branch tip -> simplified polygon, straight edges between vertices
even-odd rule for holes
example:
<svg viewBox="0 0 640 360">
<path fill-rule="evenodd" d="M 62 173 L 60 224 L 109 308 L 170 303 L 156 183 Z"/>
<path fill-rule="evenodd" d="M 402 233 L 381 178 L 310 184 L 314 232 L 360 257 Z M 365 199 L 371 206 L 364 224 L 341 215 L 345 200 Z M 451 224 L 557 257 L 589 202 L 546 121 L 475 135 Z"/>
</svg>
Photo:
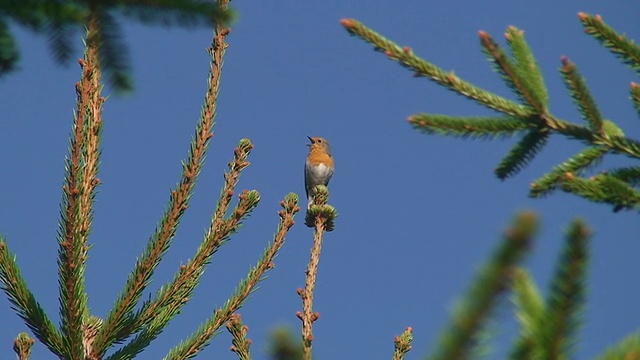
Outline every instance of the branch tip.
<svg viewBox="0 0 640 360">
<path fill-rule="evenodd" d="M 340 20 L 341 25 L 349 29 L 353 28 L 354 27 L 354 23 L 352 19 L 344 18 Z"/>
</svg>

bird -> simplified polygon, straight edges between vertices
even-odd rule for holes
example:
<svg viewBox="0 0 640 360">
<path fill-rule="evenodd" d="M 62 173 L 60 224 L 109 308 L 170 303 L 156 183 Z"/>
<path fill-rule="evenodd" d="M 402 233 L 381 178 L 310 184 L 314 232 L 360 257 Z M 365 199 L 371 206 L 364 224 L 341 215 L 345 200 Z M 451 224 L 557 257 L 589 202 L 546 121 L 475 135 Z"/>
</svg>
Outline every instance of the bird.
<svg viewBox="0 0 640 360">
<path fill-rule="evenodd" d="M 305 188 L 308 201 L 308 210 L 312 203 L 312 196 L 314 187 L 320 185 L 328 185 L 329 182 L 334 172 L 334 161 L 332 156 L 329 142 L 325 138 L 319 137 L 311 137 L 307 136 L 310 141 L 309 148 L 309 153 L 306 159 L 304 172 L 305 176 Z"/>
</svg>

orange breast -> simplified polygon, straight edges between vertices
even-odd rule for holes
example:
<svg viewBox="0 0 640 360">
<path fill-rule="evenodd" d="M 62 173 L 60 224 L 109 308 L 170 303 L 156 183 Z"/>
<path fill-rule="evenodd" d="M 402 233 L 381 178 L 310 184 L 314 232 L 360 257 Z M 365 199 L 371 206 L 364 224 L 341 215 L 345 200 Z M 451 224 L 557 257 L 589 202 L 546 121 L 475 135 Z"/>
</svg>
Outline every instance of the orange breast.
<svg viewBox="0 0 640 360">
<path fill-rule="evenodd" d="M 327 166 L 332 167 L 334 166 L 334 162 L 331 156 L 326 153 L 323 149 L 319 148 L 312 148 L 309 154 L 308 158 L 310 163 L 313 165 L 323 164 Z"/>
</svg>

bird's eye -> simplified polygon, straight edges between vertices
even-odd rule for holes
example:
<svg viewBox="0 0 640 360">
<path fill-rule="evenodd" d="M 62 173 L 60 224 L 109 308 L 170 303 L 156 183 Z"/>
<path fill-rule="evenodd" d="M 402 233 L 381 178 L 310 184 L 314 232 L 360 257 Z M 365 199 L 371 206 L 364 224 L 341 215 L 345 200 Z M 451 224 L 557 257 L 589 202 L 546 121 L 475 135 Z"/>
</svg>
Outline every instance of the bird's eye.
<svg viewBox="0 0 640 360">
<path fill-rule="evenodd" d="M 317 140 L 318 143 L 322 143 L 322 140 L 320 139 Z"/>
</svg>

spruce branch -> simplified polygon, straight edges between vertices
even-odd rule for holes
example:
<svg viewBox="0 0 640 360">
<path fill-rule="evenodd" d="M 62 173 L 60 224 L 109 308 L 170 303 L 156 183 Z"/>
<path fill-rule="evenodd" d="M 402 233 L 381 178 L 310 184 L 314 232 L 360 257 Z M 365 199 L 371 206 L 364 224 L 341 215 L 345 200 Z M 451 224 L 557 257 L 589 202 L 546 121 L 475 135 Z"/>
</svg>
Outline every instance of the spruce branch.
<svg viewBox="0 0 640 360">
<path fill-rule="evenodd" d="M 637 83 L 631 82 L 630 89 L 630 96 L 635 110 L 639 118 L 640 116 L 640 87 Z"/>
<path fill-rule="evenodd" d="M 586 33 L 592 36 L 619 58 L 639 75 L 640 73 L 640 47 L 624 35 L 617 32 L 603 21 L 600 15 L 592 15 L 581 12 L 577 14 L 583 26 Z"/>
<path fill-rule="evenodd" d="M 0 19 L 0 78 L 15 70 L 20 57 L 17 45 L 9 29 L 8 24 Z"/>
<path fill-rule="evenodd" d="M 214 311 L 211 317 L 201 324 L 197 330 L 185 340 L 171 350 L 163 359 L 172 360 L 191 358 L 209 344 L 211 340 L 217 333 L 221 326 L 230 320 L 232 316 L 243 304 L 251 293 L 256 290 L 258 283 L 263 280 L 266 272 L 275 267 L 274 260 L 284 243 L 286 235 L 294 223 L 294 216 L 300 209 L 297 195 L 290 193 L 280 204 L 283 209 L 279 211 L 280 222 L 273 239 L 255 266 L 251 268 L 246 278 L 240 281 L 234 293 L 225 303 L 222 307 Z"/>
<path fill-rule="evenodd" d="M 603 118 L 590 94 L 585 81 L 577 71 L 576 66 L 563 57 L 561 72 L 570 93 L 588 125 L 584 126 L 560 119 L 548 112 L 548 95 L 541 72 L 529 47 L 524 38 L 524 32 L 512 26 L 507 29 L 505 36 L 511 51 L 511 57 L 485 32 L 480 32 L 481 45 L 497 71 L 524 104 L 518 104 L 471 85 L 416 56 L 409 47 L 402 47 L 385 38 L 353 19 L 342 19 L 341 23 L 350 34 L 359 37 L 372 44 L 374 48 L 414 72 L 417 77 L 424 76 L 447 88 L 506 115 L 506 117 L 460 117 L 435 114 L 420 114 L 409 117 L 409 122 L 415 129 L 424 133 L 470 138 L 502 138 L 521 132 L 526 132 L 522 139 L 515 145 L 496 167 L 495 172 L 498 178 L 505 179 L 516 174 L 529 163 L 542 148 L 551 134 L 557 133 L 585 144 L 587 149 L 559 165 L 532 184 L 531 197 L 540 197 L 555 189 L 558 183 L 567 183 L 561 188 L 590 200 L 614 204 L 616 210 L 635 208 L 637 194 L 633 188 L 637 183 L 633 170 L 623 170 L 598 186 L 586 184 L 581 180 L 571 184 L 566 174 L 579 174 L 607 154 L 620 154 L 640 160 L 640 141 L 626 137 L 623 131 L 613 122 Z M 635 54 L 638 47 L 606 26 L 600 19 L 581 14 L 580 17 L 589 32 L 621 53 Z M 640 89 L 632 82 L 630 91 L 633 104 L 640 116 Z M 603 40 L 615 37 L 615 41 Z M 606 191 L 615 192 L 609 195 Z M 307 225 L 313 226 L 308 220 Z"/>
<path fill-rule="evenodd" d="M 524 31 L 513 26 L 509 26 L 504 36 L 511 50 L 515 63 L 520 71 L 520 75 L 524 77 L 529 89 L 544 108 L 548 108 L 549 104 L 549 98 L 542 73 L 530 47 L 526 42 L 524 36 Z"/>
<path fill-rule="evenodd" d="M 520 333 L 510 354 L 510 359 L 516 360 L 536 358 L 532 354 L 534 350 L 538 347 L 537 343 L 542 335 L 541 318 L 544 313 L 544 303 L 539 291 L 536 287 L 527 271 L 520 268 L 514 272 L 513 291 L 512 302 L 514 303 L 516 315 L 520 326 Z"/>
<path fill-rule="evenodd" d="M 532 115 L 533 111 L 527 106 L 522 105 L 484 90 L 469 83 L 456 76 L 453 72 L 447 72 L 421 58 L 417 57 L 408 46 L 403 48 L 373 31 L 354 19 L 342 19 L 341 23 L 351 35 L 357 36 L 374 45 L 376 50 L 383 52 L 388 58 L 397 61 L 403 66 L 414 72 L 416 77 L 426 77 L 443 86 L 475 101 L 482 105 L 500 112 L 517 117 L 526 117 Z"/>
<path fill-rule="evenodd" d="M 303 360 L 302 349 L 298 336 L 294 334 L 291 330 L 285 327 L 278 327 L 271 331 L 268 342 L 269 346 L 268 351 L 269 359 L 274 360 Z"/>
<path fill-rule="evenodd" d="M 580 325 L 580 315 L 585 301 L 587 269 L 589 256 L 588 251 L 589 238 L 591 233 L 582 220 L 575 220 L 570 226 L 566 235 L 566 245 L 558 263 L 556 271 L 551 283 L 550 290 L 545 307 L 544 315 L 540 319 L 540 326 L 543 333 L 540 338 L 539 351 L 544 355 L 540 358 L 551 359 L 571 358 L 571 349 L 578 329 Z"/>
<path fill-rule="evenodd" d="M 325 231 L 333 231 L 334 227 L 334 221 L 337 216 L 337 212 L 333 206 L 327 204 L 329 194 L 326 186 L 318 185 L 313 189 L 312 196 L 312 203 L 307 211 L 305 219 L 305 224 L 309 227 L 314 227 L 314 238 L 310 258 L 305 275 L 305 285 L 304 289 L 300 288 L 296 291 L 302 300 L 303 310 L 296 313 L 296 316 L 302 321 L 302 339 L 303 359 L 308 360 L 312 359 L 312 348 L 313 336 L 312 325 L 321 315 L 317 312 L 313 312 L 313 301 L 315 286 L 323 239 Z"/>
<path fill-rule="evenodd" d="M 568 60 L 565 56 L 561 58 L 562 66 L 560 72 L 567 88 L 570 94 L 578 108 L 583 118 L 589 125 L 592 131 L 600 135 L 600 136 L 604 135 L 603 126 L 603 119 L 597 106 L 589 91 L 585 80 L 578 71 L 576 65 Z"/>
<path fill-rule="evenodd" d="M 412 349 L 411 344 L 413 340 L 413 331 L 411 327 L 407 327 L 404 332 L 400 335 L 394 338 L 394 349 L 393 360 L 403 360 L 408 352 Z"/>
<path fill-rule="evenodd" d="M 232 345 L 230 349 L 233 352 L 237 355 L 239 360 L 251 360 L 250 350 L 251 340 L 247 338 L 248 327 L 242 323 L 241 316 L 238 314 L 233 314 L 230 318 L 226 325 L 227 330 L 229 331 L 232 336 Z"/>
<path fill-rule="evenodd" d="M 480 30 L 479 34 L 483 50 L 494 64 L 494 69 L 501 74 L 507 85 L 529 106 L 534 109 L 536 114 L 542 114 L 546 113 L 546 105 L 540 97 L 544 96 L 530 87 L 532 84 L 530 78 L 536 78 L 532 75 L 528 75 L 531 71 L 526 64 L 520 66 L 512 61 L 495 41 L 491 37 L 488 33 Z M 515 32 L 507 33 L 509 37 L 517 36 L 521 37 L 524 43 L 524 39 Z"/>
<path fill-rule="evenodd" d="M 557 165 L 548 173 L 533 182 L 530 186 L 529 197 L 536 198 L 547 195 L 552 192 L 567 173 L 580 174 L 591 167 L 597 164 L 607 152 L 606 148 L 598 147 L 589 147 L 570 158 L 561 164 Z"/>
<path fill-rule="evenodd" d="M 139 336 L 122 349 L 142 349 L 158 336 L 170 319 L 174 317 L 191 297 L 213 255 L 241 225 L 242 221 L 249 216 L 260 200 L 259 193 L 254 190 L 245 190 L 239 196 L 239 202 L 227 218 L 220 217 L 226 213 L 241 171 L 248 165 L 247 156 L 253 145 L 246 139 L 242 139 L 235 151 L 235 160 L 229 163 L 229 172 L 225 173 L 226 182 L 209 227 L 202 242 L 193 258 L 178 269 L 171 282 L 161 287 L 153 299 L 145 303 L 133 318 L 132 329 L 144 328 L 148 324 L 155 323 L 154 327 L 150 325 L 145 329 L 145 336 Z M 163 317 L 157 317 L 158 312 L 166 315 Z"/>
<path fill-rule="evenodd" d="M 595 202 L 604 203 L 612 205 L 615 213 L 623 209 L 640 209 L 640 192 L 621 180 L 617 178 L 603 173 L 592 177 L 588 179 L 578 177 L 571 173 L 566 173 L 561 179 L 560 185 L 562 190 L 569 193 L 573 193 Z"/>
<path fill-rule="evenodd" d="M 65 352 L 62 336 L 60 332 L 53 323 L 28 287 L 16 262 L 16 257 L 10 251 L 7 244 L 0 234 L 0 286 L 5 293 L 12 307 L 37 338 L 41 342 L 57 356 L 62 357 Z"/>
<path fill-rule="evenodd" d="M 17 355 L 18 360 L 29 360 L 31 353 L 31 349 L 35 342 L 35 340 L 31 339 L 27 333 L 20 333 L 14 341 L 13 348 L 14 351 Z"/>
<path fill-rule="evenodd" d="M 609 347 L 604 353 L 596 358 L 598 360 L 640 360 L 640 332 L 636 332 L 628 336 L 623 339 L 618 343 Z"/>
<path fill-rule="evenodd" d="M 530 120 L 512 117 L 458 117 L 436 114 L 417 114 L 409 117 L 408 121 L 415 129 L 428 134 L 435 134 L 465 138 L 476 138 L 483 139 L 504 138 L 511 137 L 519 133 L 530 129 L 534 126 Z"/>
<path fill-rule="evenodd" d="M 538 225 L 537 217 L 533 213 L 525 212 L 518 214 L 511 227 L 505 232 L 503 240 L 488 262 L 479 272 L 454 312 L 450 323 L 440 336 L 440 340 L 436 349 L 428 358 L 433 360 L 456 359 L 465 359 L 469 353 L 473 351 L 483 327 L 499 300 L 508 288 L 516 266 L 523 258 L 530 246 Z"/>
<path fill-rule="evenodd" d="M 537 128 L 529 131 L 509 152 L 501 161 L 493 172 L 502 180 L 503 180 L 516 174 L 526 166 L 545 145 L 550 133 L 546 128 Z"/>
<path fill-rule="evenodd" d="M 88 315 L 87 296 L 84 285 L 85 264 L 89 247 L 88 238 L 91 228 L 93 209 L 93 203 L 99 181 L 97 177 L 99 158 L 99 145 L 102 122 L 101 116 L 102 106 L 105 100 L 101 95 L 100 78 L 101 74 L 97 57 L 97 44 L 92 41 L 92 35 L 97 29 L 91 22 L 87 29 L 87 39 L 85 57 L 80 62 L 82 70 L 81 81 L 76 85 L 77 97 L 77 104 L 66 169 L 59 234 L 58 238 L 59 248 L 58 255 L 61 331 L 65 346 L 64 355 L 74 359 L 81 359 L 85 353 L 83 341 L 85 337 L 83 324 Z"/>
<path fill-rule="evenodd" d="M 312 203 L 309 209 L 307 210 L 305 218 L 305 224 L 307 227 L 316 228 L 319 219 L 323 221 L 323 231 L 329 232 L 334 230 L 335 226 L 334 222 L 338 215 L 336 209 L 332 206 L 327 204 L 329 194 L 327 186 L 319 185 L 312 189 Z"/>
<path fill-rule="evenodd" d="M 619 168 L 607 171 L 605 173 L 622 181 L 628 184 L 633 187 L 637 187 L 640 183 L 640 167 L 626 167 L 622 168 Z"/>
<path fill-rule="evenodd" d="M 189 204 L 190 199 L 205 158 L 209 143 L 213 135 L 222 68 L 223 58 L 227 46 L 226 37 L 230 30 L 222 24 L 218 24 L 215 29 L 211 46 L 208 50 L 211 59 L 207 90 L 204 99 L 204 103 L 189 150 L 187 158 L 183 163 L 183 169 L 180 180 L 176 186 L 170 193 L 169 203 L 154 233 L 151 237 L 144 253 L 139 257 L 135 267 L 129 276 L 123 290 L 119 295 L 103 326 L 94 346 L 97 354 L 104 354 L 107 348 L 115 342 L 122 341 L 136 331 L 136 321 L 132 317 L 133 311 L 149 282 L 157 266 L 168 249 L 174 237 L 179 223 Z M 225 7 L 228 2 L 221 0 L 221 6 Z M 226 198 L 228 203 L 233 192 Z M 226 212 L 226 207 L 220 211 Z"/>
<path fill-rule="evenodd" d="M 119 92 L 132 90 L 132 83 L 129 70 L 128 49 L 125 45 L 119 24 L 115 20 L 119 14 L 147 24 L 160 24 L 166 26 L 180 26 L 184 27 L 213 26 L 230 23 L 235 13 L 217 3 L 198 0 L 86 0 L 82 1 L 68 0 L 53 1 L 45 0 L 0 0 L 0 11 L 3 16 L 40 34 L 46 34 L 55 59 L 62 63 L 68 61 L 72 56 L 74 49 L 72 42 L 77 31 L 93 22 L 97 25 L 98 50 L 103 70 L 114 89 Z M 4 22 L 0 22 L 0 77 L 15 69 L 19 56 L 14 38 Z"/>
<path fill-rule="evenodd" d="M 98 46 L 98 54 L 101 68 L 105 70 L 107 81 L 117 92 L 125 92 L 133 89 L 133 81 L 130 75 L 131 71 L 130 66 L 130 57 L 128 48 L 124 42 L 124 35 L 120 27 L 117 23 L 113 15 L 98 6 L 91 7 L 91 13 L 89 23 L 93 22 L 98 29 L 94 34 L 94 40 Z"/>
</svg>

